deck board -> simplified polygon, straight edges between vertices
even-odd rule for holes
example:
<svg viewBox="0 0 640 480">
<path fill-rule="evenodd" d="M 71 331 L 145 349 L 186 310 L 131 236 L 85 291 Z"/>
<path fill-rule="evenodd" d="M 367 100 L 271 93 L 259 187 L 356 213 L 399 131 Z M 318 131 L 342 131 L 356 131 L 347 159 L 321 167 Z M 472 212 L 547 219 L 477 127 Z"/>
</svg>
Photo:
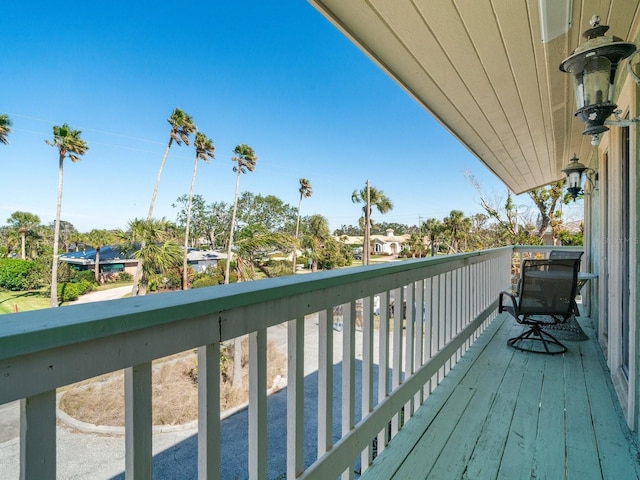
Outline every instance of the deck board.
<svg viewBox="0 0 640 480">
<path fill-rule="evenodd" d="M 505 345 L 507 338 L 516 335 L 522 327 L 515 325 L 512 319 L 503 314 L 480 338 L 365 473 L 362 478 L 429 479 L 527 478 L 574 479 L 640 478 L 637 447 L 623 417 L 610 381 L 609 374 L 586 317 L 579 319 L 590 339 L 586 341 L 566 341 L 569 350 L 566 354 L 550 356 L 517 351 Z"/>
</svg>

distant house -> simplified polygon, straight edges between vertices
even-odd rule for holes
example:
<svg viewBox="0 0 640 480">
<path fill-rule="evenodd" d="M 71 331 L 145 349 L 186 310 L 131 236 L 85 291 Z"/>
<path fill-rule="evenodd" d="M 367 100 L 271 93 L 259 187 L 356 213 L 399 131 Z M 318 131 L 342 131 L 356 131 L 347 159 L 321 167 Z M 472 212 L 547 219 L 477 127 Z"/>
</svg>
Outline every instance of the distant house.
<svg viewBox="0 0 640 480">
<path fill-rule="evenodd" d="M 371 240 L 373 247 L 372 253 L 382 255 L 390 255 L 395 256 L 399 254 L 403 246 L 410 239 L 410 234 L 395 235 L 393 229 L 387 229 L 384 235 L 371 235 Z M 349 245 L 359 246 L 363 245 L 364 240 L 364 236 L 341 236 L 337 239 Z M 362 255 L 362 251 L 360 248 L 357 252 L 354 248 L 354 255 Z"/>
<path fill-rule="evenodd" d="M 121 246 L 115 245 L 104 246 L 100 250 L 100 273 L 109 274 L 116 274 L 122 272 L 126 272 L 134 275 L 137 267 L 138 262 L 130 252 L 123 252 Z M 216 266 L 220 259 L 226 259 L 226 254 L 211 250 L 190 249 L 188 251 L 188 264 L 197 272 L 203 272 L 210 266 Z M 74 252 L 66 253 L 60 256 L 60 260 L 69 264 L 76 270 L 95 270 L 96 251 L 93 247 L 88 249 Z"/>
<path fill-rule="evenodd" d="M 226 253 L 223 253 L 212 250 L 200 250 L 189 248 L 187 256 L 188 264 L 192 267 L 195 272 L 204 272 L 210 267 L 215 268 L 220 260 L 223 260 L 227 258 Z"/>
<path fill-rule="evenodd" d="M 100 273 L 111 274 L 116 274 L 122 272 L 126 272 L 134 275 L 137 267 L 138 261 L 134 258 L 130 252 L 123 252 L 121 245 L 108 245 L 100 248 Z M 95 248 L 88 249 L 70 252 L 60 255 L 60 261 L 70 264 L 76 270 L 95 270 L 96 252 Z"/>
</svg>

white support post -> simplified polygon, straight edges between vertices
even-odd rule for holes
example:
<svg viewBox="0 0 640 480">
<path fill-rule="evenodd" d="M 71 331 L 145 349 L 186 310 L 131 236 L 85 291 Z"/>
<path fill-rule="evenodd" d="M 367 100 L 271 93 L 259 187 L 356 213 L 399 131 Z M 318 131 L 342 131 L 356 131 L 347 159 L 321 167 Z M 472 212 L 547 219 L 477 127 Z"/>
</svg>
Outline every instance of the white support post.
<svg viewBox="0 0 640 480">
<path fill-rule="evenodd" d="M 126 368 L 124 377 L 125 383 L 125 480 L 151 480 L 152 474 L 152 377 L 151 362 L 146 362 L 132 367 Z"/>
<path fill-rule="evenodd" d="M 333 316 L 326 309 L 319 312 L 319 335 L 318 339 L 319 357 L 318 382 L 318 459 L 332 447 L 333 441 L 332 434 L 333 404 Z"/>
<path fill-rule="evenodd" d="M 353 429 L 355 422 L 355 301 L 343 306 L 344 317 L 343 332 L 343 342 L 342 379 L 342 436 L 346 435 Z M 354 472 L 353 465 L 342 474 L 342 480 L 352 480 L 354 477 Z"/>
<path fill-rule="evenodd" d="M 34 396 L 20 400 L 20 480 L 56 480 L 56 390 L 50 390 Z"/>
<path fill-rule="evenodd" d="M 216 343 L 198 348 L 198 480 L 220 480 L 220 474 L 220 344 Z"/>
<path fill-rule="evenodd" d="M 304 414 L 304 319 L 298 319 L 288 321 L 288 351 L 287 390 L 287 479 L 295 479 L 302 473 L 304 466 L 304 430 L 303 426 Z"/>
<path fill-rule="evenodd" d="M 265 329 L 261 329 L 248 334 L 249 353 L 249 395 L 248 418 L 249 429 L 248 433 L 249 439 L 249 456 L 248 460 L 249 472 L 249 479 L 256 480 L 266 478 L 267 470 L 267 394 L 266 390 L 267 334 Z"/>
</svg>

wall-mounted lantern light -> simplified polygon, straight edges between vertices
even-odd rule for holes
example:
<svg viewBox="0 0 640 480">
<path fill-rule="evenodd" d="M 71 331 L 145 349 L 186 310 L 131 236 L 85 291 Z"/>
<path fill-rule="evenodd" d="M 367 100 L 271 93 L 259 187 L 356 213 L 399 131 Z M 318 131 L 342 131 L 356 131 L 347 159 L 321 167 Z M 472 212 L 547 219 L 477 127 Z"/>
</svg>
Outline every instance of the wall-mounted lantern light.
<svg viewBox="0 0 640 480">
<path fill-rule="evenodd" d="M 600 134 L 608 130 L 604 123 L 616 110 L 617 106 L 613 101 L 615 76 L 618 64 L 621 60 L 633 54 L 636 50 L 635 44 L 623 41 L 619 37 L 605 35 L 609 27 L 605 25 L 601 25 L 599 16 L 593 16 L 590 22 L 592 28 L 584 32 L 583 37 L 588 40 L 576 49 L 573 53 L 560 64 L 560 71 L 573 74 L 577 109 L 575 114 L 587 127 L 581 134 L 592 136 L 592 144 L 598 145 Z M 615 124 L 609 120 L 606 124 Z"/>
<path fill-rule="evenodd" d="M 567 189 L 574 202 L 583 191 L 582 186 L 582 175 L 586 172 L 587 181 L 591 184 L 592 188 L 595 188 L 594 180 L 598 181 L 598 176 L 597 172 L 581 163 L 575 154 L 571 160 L 570 159 L 569 165 L 562 170 L 566 175 L 566 181 Z M 593 176 L 593 181 L 592 179 L 589 175 Z"/>
</svg>

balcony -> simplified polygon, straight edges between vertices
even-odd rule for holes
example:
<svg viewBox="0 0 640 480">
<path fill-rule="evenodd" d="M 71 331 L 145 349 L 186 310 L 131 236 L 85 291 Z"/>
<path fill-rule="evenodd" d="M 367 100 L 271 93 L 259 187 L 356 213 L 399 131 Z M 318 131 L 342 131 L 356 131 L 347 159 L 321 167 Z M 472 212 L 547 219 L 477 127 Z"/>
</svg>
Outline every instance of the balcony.
<svg viewBox="0 0 640 480">
<path fill-rule="evenodd" d="M 118 370 L 125 369 L 125 436 L 114 443 L 123 453 L 113 475 L 112 451 L 104 451 L 105 458 L 86 458 L 92 478 L 246 478 L 257 479 L 290 478 L 440 478 L 640 478 L 636 460 L 637 450 L 626 427 L 588 316 L 579 319 L 590 340 L 568 343 L 569 352 L 562 356 L 538 356 L 508 349 L 506 339 L 517 327 L 511 318 L 497 314 L 497 294 L 510 286 L 513 257 L 545 248 L 506 247 L 485 251 L 268 280 L 11 315 L 0 318 L 0 405 L 20 400 L 21 430 L 19 441 L 0 443 L 0 464 L 8 478 L 53 479 L 64 471 L 66 478 L 82 478 L 74 464 L 92 442 L 76 438 L 77 454 L 68 453 L 67 433 L 56 427 L 56 388 Z M 198 349 L 199 411 L 197 432 L 168 447 L 151 427 L 151 361 L 191 349 Z M 249 405 L 243 413 L 246 430 L 229 426 L 230 419 L 220 420 L 219 360 L 221 343 L 246 335 L 249 339 Z M 269 396 L 266 381 L 266 342 L 271 327 L 287 328 L 288 370 L 286 390 Z M 315 361 L 312 369 L 308 363 L 310 350 Z"/>
</svg>

